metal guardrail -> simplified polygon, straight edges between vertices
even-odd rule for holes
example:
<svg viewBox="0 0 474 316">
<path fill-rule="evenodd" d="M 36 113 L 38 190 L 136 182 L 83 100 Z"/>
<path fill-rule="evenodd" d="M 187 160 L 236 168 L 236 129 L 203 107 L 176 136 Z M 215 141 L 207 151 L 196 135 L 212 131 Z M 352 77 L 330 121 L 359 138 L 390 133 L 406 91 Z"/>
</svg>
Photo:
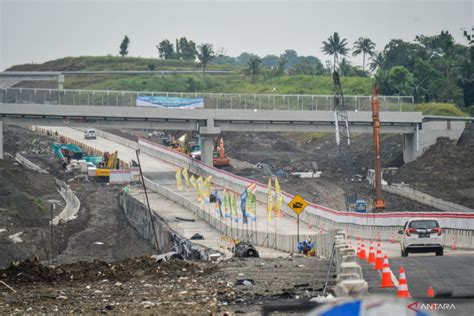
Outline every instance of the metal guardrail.
<svg viewBox="0 0 474 316">
<path fill-rule="evenodd" d="M 298 94 L 294 95 L 276 94 L 254 94 L 220 93 L 161 92 L 135 91 L 91 90 L 69 90 L 47 89 L 17 88 L 5 88 L 0 90 L 0 103 L 27 103 L 69 105 L 120 106 L 135 107 L 137 96 L 159 96 L 193 98 L 203 98 L 205 107 L 210 109 L 281 110 L 293 110 L 330 111 L 334 109 L 332 95 L 308 95 Z M 379 96 L 380 111 L 413 111 L 415 107 L 413 96 Z M 357 111 L 371 111 L 371 96 L 346 95 L 345 99 L 348 110 Z"/>
</svg>

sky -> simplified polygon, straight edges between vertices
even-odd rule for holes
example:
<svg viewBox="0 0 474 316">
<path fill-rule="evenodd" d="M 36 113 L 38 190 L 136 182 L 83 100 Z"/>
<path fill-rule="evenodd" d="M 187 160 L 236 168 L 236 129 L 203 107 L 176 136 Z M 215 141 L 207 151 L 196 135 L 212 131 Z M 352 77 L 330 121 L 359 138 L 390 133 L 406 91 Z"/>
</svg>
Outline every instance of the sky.
<svg viewBox="0 0 474 316">
<path fill-rule="evenodd" d="M 393 38 L 411 41 L 419 34 L 430 35 L 439 34 L 441 30 L 448 30 L 458 42 L 466 44 L 461 28 L 471 29 L 474 19 L 474 0 L 441 0 L 437 1 L 419 0 L 285 0 L 139 0 L 0 0 L 0 70 L 22 63 L 37 63 L 68 56 L 105 55 L 118 55 L 120 42 L 126 34 L 131 40 L 129 48 L 129 56 L 158 57 L 156 46 L 162 39 L 174 39 L 184 36 L 199 44 L 206 42 L 230 56 L 237 56 L 244 51 L 255 53 L 263 57 L 268 54 L 280 55 L 285 49 L 295 49 L 299 55 L 315 55 L 323 61 L 330 59 L 321 52 L 321 43 L 336 31 L 351 44 L 361 36 L 370 38 L 380 50 Z M 350 59 L 356 64 L 362 64 L 361 57 Z"/>
</svg>

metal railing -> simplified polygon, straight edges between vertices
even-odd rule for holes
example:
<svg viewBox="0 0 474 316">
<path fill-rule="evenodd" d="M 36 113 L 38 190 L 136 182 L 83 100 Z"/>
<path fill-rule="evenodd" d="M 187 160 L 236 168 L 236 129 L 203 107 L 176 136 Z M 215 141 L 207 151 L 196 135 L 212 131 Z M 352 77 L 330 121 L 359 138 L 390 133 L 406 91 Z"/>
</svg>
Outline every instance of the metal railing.
<svg viewBox="0 0 474 316">
<path fill-rule="evenodd" d="M 334 109 L 332 95 L 317 95 L 251 94 L 225 93 L 204 93 L 170 92 L 130 91 L 96 90 L 69 90 L 47 89 L 17 88 L 2 88 L 0 92 L 0 103 L 26 103 L 67 105 L 120 106 L 134 107 L 138 96 L 158 96 L 192 98 L 203 98 L 205 107 L 210 109 L 283 110 L 293 110 L 330 111 Z M 414 111 L 414 96 L 379 96 L 380 111 Z M 371 96 L 346 95 L 345 101 L 349 111 L 371 111 Z"/>
</svg>

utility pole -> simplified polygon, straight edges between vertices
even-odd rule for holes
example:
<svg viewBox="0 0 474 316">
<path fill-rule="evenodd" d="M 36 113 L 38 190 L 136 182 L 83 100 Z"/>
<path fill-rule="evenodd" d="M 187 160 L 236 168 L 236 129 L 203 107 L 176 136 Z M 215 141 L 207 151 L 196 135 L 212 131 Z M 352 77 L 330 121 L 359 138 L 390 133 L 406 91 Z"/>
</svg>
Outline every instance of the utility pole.
<svg viewBox="0 0 474 316">
<path fill-rule="evenodd" d="M 136 152 L 137 160 L 139 168 L 141 178 L 147 204 L 150 220 L 152 227 L 154 235 L 155 242 L 157 250 L 159 254 L 159 247 L 158 240 L 154 223 L 150 205 L 148 197 L 145 183 L 141 166 L 140 157 L 139 159 L 140 149 L 137 149 Z"/>
</svg>

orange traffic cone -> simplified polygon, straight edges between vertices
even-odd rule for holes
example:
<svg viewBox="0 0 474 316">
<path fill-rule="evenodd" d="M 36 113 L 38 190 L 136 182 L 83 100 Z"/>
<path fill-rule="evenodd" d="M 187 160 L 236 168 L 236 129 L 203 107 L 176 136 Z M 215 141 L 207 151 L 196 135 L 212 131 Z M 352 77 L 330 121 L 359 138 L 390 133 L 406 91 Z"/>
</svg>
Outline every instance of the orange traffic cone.
<svg viewBox="0 0 474 316">
<path fill-rule="evenodd" d="M 454 236 L 452 239 L 451 248 L 451 250 L 456 250 L 457 248 Z"/>
<path fill-rule="evenodd" d="M 308 222 L 308 229 L 312 229 L 312 224 L 309 224 Z"/>
<path fill-rule="evenodd" d="M 373 247 L 373 242 L 371 241 L 369 250 L 368 263 L 370 264 L 374 264 L 376 263 L 375 250 L 374 245 Z"/>
<path fill-rule="evenodd" d="M 366 260 L 367 258 L 365 247 L 364 241 L 363 240 L 361 244 L 360 255 L 360 259 L 362 260 Z"/>
<path fill-rule="evenodd" d="M 388 261 L 388 256 L 386 255 L 384 256 L 383 267 L 382 278 L 380 287 L 383 288 L 391 287 L 395 287 L 395 285 L 393 283 L 391 275 L 392 275 Z"/>
<path fill-rule="evenodd" d="M 390 243 L 396 243 L 396 241 L 394 232 L 391 232 L 390 239 Z"/>
<path fill-rule="evenodd" d="M 428 287 L 426 294 L 428 295 L 426 296 L 432 298 L 435 297 L 435 293 L 433 288 L 431 287 L 433 286 L 429 286 L 429 289 Z"/>
<path fill-rule="evenodd" d="M 360 236 L 358 234 L 356 237 L 357 242 L 358 241 L 360 240 Z"/>
<path fill-rule="evenodd" d="M 408 298 L 412 297 L 411 296 L 409 292 L 404 268 L 401 265 L 400 268 L 399 275 L 400 273 L 399 280 L 399 284 L 397 293 L 397 297 Z"/>
<path fill-rule="evenodd" d="M 380 232 L 377 232 L 376 234 L 376 238 L 377 242 L 380 242 Z"/>
<path fill-rule="evenodd" d="M 376 258 L 374 267 L 372 268 L 375 270 L 382 270 L 383 268 L 383 261 L 382 250 L 380 244 L 381 243 L 378 243 L 377 248 Z"/>
<path fill-rule="evenodd" d="M 360 249 L 361 251 L 360 241 L 358 241 L 357 245 L 357 249 L 356 254 L 359 259 L 360 257 Z"/>
<path fill-rule="evenodd" d="M 321 223 L 319 227 L 319 232 L 322 233 L 323 233 L 323 228 Z"/>
</svg>

